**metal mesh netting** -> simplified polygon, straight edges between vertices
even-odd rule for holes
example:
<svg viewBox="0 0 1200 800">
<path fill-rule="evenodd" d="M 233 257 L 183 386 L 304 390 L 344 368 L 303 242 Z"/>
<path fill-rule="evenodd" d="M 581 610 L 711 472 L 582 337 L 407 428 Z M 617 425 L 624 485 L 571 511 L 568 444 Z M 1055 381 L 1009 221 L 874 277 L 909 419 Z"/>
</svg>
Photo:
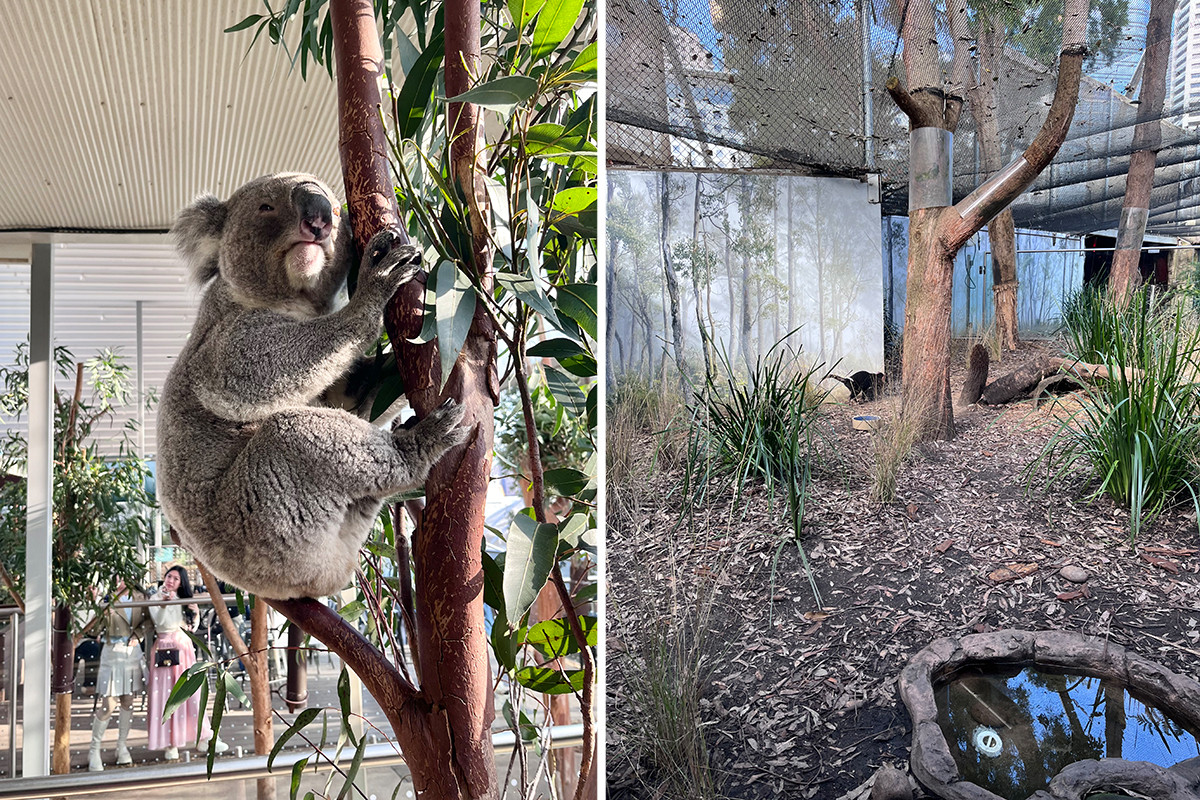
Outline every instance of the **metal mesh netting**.
<svg viewBox="0 0 1200 800">
<path fill-rule="evenodd" d="M 903 29 L 919 27 L 918 8 L 931 14 L 945 92 L 964 96 L 964 67 L 993 88 L 1000 163 L 989 165 L 968 98 L 954 138 L 954 194 L 956 202 L 1026 148 L 1046 118 L 1056 81 L 1055 63 L 1061 40 L 1061 1 L 1030 5 L 974 0 L 964 6 L 971 36 L 960 38 L 958 72 L 945 9 L 921 0 L 614 0 L 607 5 L 607 153 L 612 166 L 696 170 L 757 169 L 862 177 L 870 172 L 882 174 L 884 214 L 907 213 L 908 123 L 883 87 L 893 74 L 905 83 Z M 1088 39 L 1090 50 L 1071 132 L 1053 163 L 1012 207 L 1017 225 L 1073 233 L 1117 228 L 1136 121 L 1149 0 L 1093 0 Z M 1200 236 L 1200 129 L 1182 126 L 1200 112 L 1200 93 L 1191 86 L 1200 70 L 1200 46 L 1194 56 L 1186 46 L 1175 46 L 1171 55 L 1149 232 Z M 1176 31 L 1192 23 L 1191 2 L 1184 2 L 1173 17 Z"/>
</svg>

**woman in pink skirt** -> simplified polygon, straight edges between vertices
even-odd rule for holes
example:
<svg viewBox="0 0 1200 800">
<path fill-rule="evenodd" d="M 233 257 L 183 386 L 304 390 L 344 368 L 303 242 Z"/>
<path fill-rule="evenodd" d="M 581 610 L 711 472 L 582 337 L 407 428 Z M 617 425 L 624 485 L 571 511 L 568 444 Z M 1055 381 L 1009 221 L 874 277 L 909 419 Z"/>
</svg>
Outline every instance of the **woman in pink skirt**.
<svg viewBox="0 0 1200 800">
<path fill-rule="evenodd" d="M 194 630 L 199 614 L 196 604 L 153 606 L 149 609 L 157 631 L 157 638 L 150 659 L 148 745 L 151 750 L 165 750 L 164 756 L 169 762 L 179 758 L 178 748 L 195 741 L 198 723 L 203 727 L 199 750 L 207 751 L 210 728 L 206 718 L 201 718 L 198 694 L 194 694 L 164 722 L 162 718 L 164 708 L 174 685 L 182 673 L 196 662 L 193 644 L 182 629 Z M 191 598 L 193 594 L 187 574 L 182 566 L 176 565 L 168 569 L 157 595 L 159 599 Z M 218 752 L 229 748 L 218 740 Z M 171 662 L 171 666 L 157 666 L 163 662 Z"/>
</svg>

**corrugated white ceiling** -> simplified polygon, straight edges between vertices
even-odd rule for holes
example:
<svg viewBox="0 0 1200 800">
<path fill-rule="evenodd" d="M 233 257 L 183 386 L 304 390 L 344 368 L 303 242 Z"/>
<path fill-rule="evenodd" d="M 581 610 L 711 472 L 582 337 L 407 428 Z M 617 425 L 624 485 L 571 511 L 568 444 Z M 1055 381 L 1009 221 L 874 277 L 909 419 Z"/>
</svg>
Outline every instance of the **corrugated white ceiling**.
<svg viewBox="0 0 1200 800">
<path fill-rule="evenodd" d="M 0 35 L 0 190 L 0 231 L 77 229 L 117 231 L 166 230 L 176 212 L 202 190 L 224 197 L 249 178 L 277 171 L 305 171 L 318 175 L 340 193 L 334 84 L 320 68 L 311 69 L 307 83 L 265 36 L 247 53 L 253 31 L 226 34 L 221 31 L 262 8 L 259 0 L 23 0 L 5 3 Z"/>
</svg>

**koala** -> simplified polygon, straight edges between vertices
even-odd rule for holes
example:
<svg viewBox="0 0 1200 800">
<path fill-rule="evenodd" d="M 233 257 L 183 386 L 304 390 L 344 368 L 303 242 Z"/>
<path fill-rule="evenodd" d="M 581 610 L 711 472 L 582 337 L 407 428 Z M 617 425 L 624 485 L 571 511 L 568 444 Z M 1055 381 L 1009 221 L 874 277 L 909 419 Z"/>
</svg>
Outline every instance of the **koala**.
<svg viewBox="0 0 1200 800">
<path fill-rule="evenodd" d="M 364 351 L 378 338 L 387 301 L 420 267 L 420 253 L 413 245 L 396 246 L 396 232 L 385 231 L 373 237 L 360 264 L 357 290 L 346 302 L 345 283 L 354 255 L 352 235 L 339 229 L 338 203 L 330 189 L 311 175 L 290 173 L 259 177 L 236 190 L 226 202 L 205 194 L 181 211 L 171 229 L 178 249 L 204 291 L 193 329 L 162 390 L 158 420 L 157 488 L 160 502 L 182 545 L 220 578 L 265 598 L 321 597 L 345 588 L 358 563 L 358 554 L 386 497 L 420 484 L 443 453 L 468 438 L 461 408 L 449 400 L 410 429 L 385 430 L 342 408 L 324 404 L 337 394 L 335 405 L 363 404 L 362 392 L 347 402 L 344 395 L 364 368 Z"/>
</svg>

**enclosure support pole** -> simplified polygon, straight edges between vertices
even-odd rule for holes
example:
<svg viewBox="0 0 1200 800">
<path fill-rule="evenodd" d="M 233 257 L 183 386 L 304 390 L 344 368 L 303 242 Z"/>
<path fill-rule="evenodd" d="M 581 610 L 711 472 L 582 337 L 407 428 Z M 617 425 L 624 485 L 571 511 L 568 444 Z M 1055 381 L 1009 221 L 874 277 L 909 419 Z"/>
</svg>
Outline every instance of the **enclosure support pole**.
<svg viewBox="0 0 1200 800">
<path fill-rule="evenodd" d="M 144 388 L 144 348 L 143 325 L 143 301 L 139 300 L 136 303 L 136 392 L 137 410 L 136 414 L 137 424 L 137 456 L 142 459 L 146 459 L 145 444 L 145 411 Z"/>
<path fill-rule="evenodd" d="M 26 664 L 24 669 L 22 772 L 24 778 L 47 776 L 50 767 L 51 585 L 53 412 L 53 291 L 52 249 L 51 243 L 36 243 L 32 245 L 28 417 L 29 432 L 28 449 L 25 627 L 24 648 Z"/>
<path fill-rule="evenodd" d="M 862 50 L 862 86 L 864 117 L 864 158 L 865 166 L 868 171 L 873 171 L 875 167 L 875 149 L 873 125 L 872 78 L 871 34 L 870 16 L 872 9 L 871 0 L 860 0 L 859 13 L 861 24 Z"/>
</svg>

